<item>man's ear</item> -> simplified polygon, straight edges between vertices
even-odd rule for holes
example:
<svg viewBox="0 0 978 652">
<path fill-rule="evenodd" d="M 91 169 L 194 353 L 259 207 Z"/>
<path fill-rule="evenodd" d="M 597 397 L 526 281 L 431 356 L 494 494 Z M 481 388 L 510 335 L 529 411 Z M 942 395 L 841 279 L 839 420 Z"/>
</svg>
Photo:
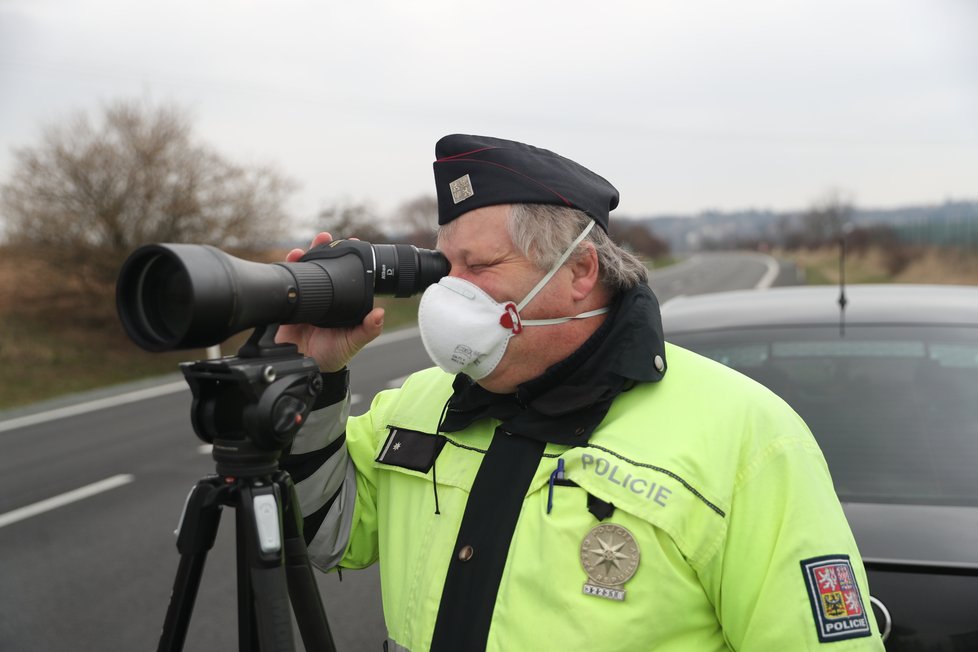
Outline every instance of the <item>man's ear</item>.
<svg viewBox="0 0 978 652">
<path fill-rule="evenodd" d="M 586 251 L 581 255 L 575 256 L 570 264 L 573 276 L 572 281 L 572 295 L 575 300 L 579 301 L 587 298 L 599 283 L 599 263 L 596 249 L 591 242 L 586 241 L 580 246 Z"/>
</svg>

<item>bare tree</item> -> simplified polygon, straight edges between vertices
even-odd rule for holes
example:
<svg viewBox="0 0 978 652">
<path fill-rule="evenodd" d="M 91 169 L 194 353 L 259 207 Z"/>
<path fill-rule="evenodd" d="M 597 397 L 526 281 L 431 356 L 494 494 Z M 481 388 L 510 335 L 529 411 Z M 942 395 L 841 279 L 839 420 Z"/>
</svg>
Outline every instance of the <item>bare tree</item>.
<svg viewBox="0 0 978 652">
<path fill-rule="evenodd" d="M 642 224 L 623 219 L 611 223 L 610 234 L 613 239 L 637 253 L 653 258 L 669 255 L 670 248 L 668 243 L 654 234 L 651 229 Z"/>
<path fill-rule="evenodd" d="M 402 203 L 395 212 L 395 220 L 399 231 L 405 232 L 405 239 L 411 244 L 426 248 L 432 248 L 436 245 L 438 220 L 438 202 L 434 195 L 423 195 Z"/>
<path fill-rule="evenodd" d="M 359 203 L 340 201 L 321 210 L 316 219 L 315 229 L 329 231 L 336 238 L 349 238 L 354 237 L 372 243 L 381 243 L 387 240 L 380 217 L 371 206 L 365 203 Z"/>
<path fill-rule="evenodd" d="M 843 233 L 843 228 L 851 220 L 854 210 L 853 201 L 850 194 L 838 189 L 834 189 L 825 193 L 822 197 L 815 201 L 803 216 L 802 221 L 802 226 L 805 242 L 810 246 L 816 247 L 836 242 Z"/>
<path fill-rule="evenodd" d="M 151 106 L 147 103 L 120 101 L 105 106 L 96 124 L 81 112 L 65 124 L 45 128 L 40 144 L 15 151 L 16 164 L 10 179 L 0 187 L 0 208 L 7 221 L 7 234 L 14 245 L 36 249 L 37 255 L 77 275 L 85 275 L 98 284 L 113 280 L 123 257 L 136 246 L 150 242 L 200 242 L 223 246 L 266 245 L 281 235 L 289 222 L 282 206 L 294 184 L 269 168 L 248 168 L 234 164 L 192 138 L 190 123 L 185 113 L 174 106 Z"/>
</svg>

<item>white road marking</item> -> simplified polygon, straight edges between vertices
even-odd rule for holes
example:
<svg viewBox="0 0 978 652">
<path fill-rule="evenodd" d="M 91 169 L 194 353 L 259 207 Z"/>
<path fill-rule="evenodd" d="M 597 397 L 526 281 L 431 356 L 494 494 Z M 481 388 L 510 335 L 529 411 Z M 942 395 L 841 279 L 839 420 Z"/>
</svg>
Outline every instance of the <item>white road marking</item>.
<svg viewBox="0 0 978 652">
<path fill-rule="evenodd" d="M 405 328 L 396 330 L 383 334 L 374 340 L 367 344 L 366 348 L 393 343 L 420 336 L 420 329 L 416 327 Z"/>
<path fill-rule="evenodd" d="M 755 289 L 768 289 L 772 284 L 779 274 L 780 266 L 776 259 L 767 255 L 763 255 L 763 261 L 767 266 L 767 270 L 755 287 Z"/>
<path fill-rule="evenodd" d="M 59 408 L 36 414 L 19 417 L 0 422 L 0 432 L 11 430 L 87 413 L 102 409 L 130 403 L 173 393 L 183 390 L 190 390 L 185 381 L 179 381 L 117 395 Z"/>
<path fill-rule="evenodd" d="M 182 380 L 157 386 L 68 406 L 30 415 L 0 421 L 0 432 L 4 432 L 51 421 L 75 416 L 103 409 L 165 395 L 189 389 L 187 383 Z M 396 330 L 382 335 L 367 345 L 369 347 L 393 343 L 419 336 L 419 328 L 413 327 Z M 354 394 L 352 403 L 360 401 L 362 397 Z"/>
<path fill-rule="evenodd" d="M 93 496 L 130 483 L 134 480 L 134 476 L 130 474 L 120 474 L 103 480 L 27 506 L 0 515 L 0 528 L 17 522 Z"/>
</svg>

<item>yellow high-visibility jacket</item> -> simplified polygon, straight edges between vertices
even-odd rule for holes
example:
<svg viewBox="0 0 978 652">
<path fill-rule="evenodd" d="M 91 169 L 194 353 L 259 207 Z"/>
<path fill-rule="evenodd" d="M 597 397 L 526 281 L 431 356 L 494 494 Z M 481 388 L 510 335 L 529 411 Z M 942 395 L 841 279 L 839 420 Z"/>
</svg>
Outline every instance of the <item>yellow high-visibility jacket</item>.
<svg viewBox="0 0 978 652">
<path fill-rule="evenodd" d="M 691 352 L 667 344 L 669 372 L 660 383 L 641 383 L 618 395 L 585 446 L 545 444 L 518 505 L 514 528 L 496 538 L 494 530 L 464 541 L 459 532 L 479 532 L 477 523 L 462 525 L 473 486 L 493 439 L 509 437 L 494 418 L 483 418 L 459 433 L 436 433 L 454 379 L 436 368 L 411 375 L 400 389 L 378 393 L 366 415 L 348 419 L 344 444 L 338 426 L 328 435 L 300 432 L 294 452 L 312 455 L 330 442 L 343 460 L 328 475 L 345 478 L 342 491 L 313 474 L 299 483 L 305 514 L 328 507 L 331 512 L 309 546 L 319 565 L 361 568 L 380 561 L 384 613 L 392 649 L 430 650 L 439 613 L 470 593 L 492 603 L 461 608 L 444 627 L 462 631 L 487 625 L 484 648 L 495 652 L 557 650 L 693 652 L 720 651 L 882 650 L 863 566 L 822 455 L 807 426 L 787 404 L 756 382 Z M 497 588 L 467 587 L 464 574 L 495 557 L 503 562 Z M 444 600 L 443 589 L 450 580 L 452 594 Z"/>
</svg>

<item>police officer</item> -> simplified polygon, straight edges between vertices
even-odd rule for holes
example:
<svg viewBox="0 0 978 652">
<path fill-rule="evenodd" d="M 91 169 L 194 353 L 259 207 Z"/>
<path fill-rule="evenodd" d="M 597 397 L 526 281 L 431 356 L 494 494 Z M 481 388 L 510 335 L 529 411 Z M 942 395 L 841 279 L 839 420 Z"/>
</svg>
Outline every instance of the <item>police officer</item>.
<svg viewBox="0 0 978 652">
<path fill-rule="evenodd" d="M 363 568 L 380 560 L 383 605 L 391 650 L 661 650 L 881 650 L 864 569 L 820 452 L 805 424 L 785 403 L 751 380 L 663 340 L 659 310 L 642 264 L 607 238 L 609 213 L 619 203 L 616 188 L 592 171 L 547 150 L 496 138 L 453 134 L 438 141 L 434 169 L 439 207 L 439 247 L 451 264 L 451 274 L 425 291 L 418 310 L 422 342 L 436 366 L 408 377 L 401 388 L 377 394 L 367 414 L 349 420 L 348 361 L 383 329 L 383 310 L 375 309 L 354 329 L 318 329 L 306 324 L 282 327 L 278 337 L 296 342 L 324 371 L 325 397 L 281 463 L 297 481 L 311 557 L 319 568 Z M 329 241 L 329 234 L 319 234 L 312 245 Z"/>
</svg>

